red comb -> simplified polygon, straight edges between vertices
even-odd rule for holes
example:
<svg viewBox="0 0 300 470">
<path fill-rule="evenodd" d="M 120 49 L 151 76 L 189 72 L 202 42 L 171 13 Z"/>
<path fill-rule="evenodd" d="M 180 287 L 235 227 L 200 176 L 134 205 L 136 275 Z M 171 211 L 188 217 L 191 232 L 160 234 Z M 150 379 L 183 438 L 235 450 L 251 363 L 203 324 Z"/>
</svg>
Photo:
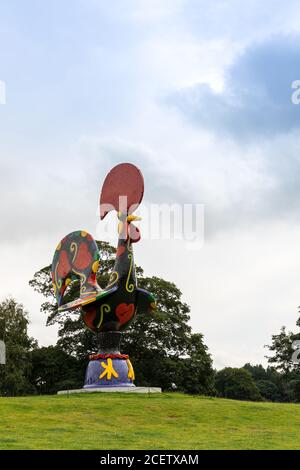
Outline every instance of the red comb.
<svg viewBox="0 0 300 470">
<path fill-rule="evenodd" d="M 114 167 L 107 175 L 104 181 L 100 197 L 100 216 L 101 220 L 106 216 L 108 212 L 114 209 L 117 211 L 127 212 L 129 214 L 136 210 L 142 200 L 144 191 L 144 181 L 142 173 L 135 165 L 128 163 L 123 163 Z"/>
</svg>

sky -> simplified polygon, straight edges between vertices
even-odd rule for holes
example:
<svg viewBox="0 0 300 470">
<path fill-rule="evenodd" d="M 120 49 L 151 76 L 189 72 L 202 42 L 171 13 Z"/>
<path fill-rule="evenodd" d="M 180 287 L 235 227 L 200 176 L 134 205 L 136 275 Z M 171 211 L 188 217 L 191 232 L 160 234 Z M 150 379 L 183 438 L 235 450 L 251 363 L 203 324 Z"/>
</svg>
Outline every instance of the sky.
<svg viewBox="0 0 300 470">
<path fill-rule="evenodd" d="M 0 2 L 0 79 L 5 85 L 5 104 L 0 104 L 0 301 L 11 295 L 23 304 L 29 313 L 31 334 L 43 345 L 55 344 L 57 336 L 56 326 L 46 327 L 46 319 L 39 309 L 43 298 L 27 284 L 38 269 L 51 263 L 55 247 L 62 237 L 73 230 L 84 229 L 101 239 L 97 208 L 100 187 L 107 171 L 117 163 L 130 161 L 141 169 L 145 178 L 145 204 L 202 204 L 204 208 L 204 239 L 200 249 L 190 249 L 185 240 L 143 240 L 134 247 L 136 262 L 144 268 L 145 274 L 160 276 L 177 284 L 191 308 L 192 331 L 203 333 L 216 367 L 241 366 L 247 362 L 266 364 L 266 346 L 283 325 L 295 330 L 300 300 L 300 106 L 292 103 L 292 81 L 300 79 L 300 2 L 218 0 L 211 2 L 199 0 L 78 0 L 66 1 L 11 0 Z"/>
</svg>

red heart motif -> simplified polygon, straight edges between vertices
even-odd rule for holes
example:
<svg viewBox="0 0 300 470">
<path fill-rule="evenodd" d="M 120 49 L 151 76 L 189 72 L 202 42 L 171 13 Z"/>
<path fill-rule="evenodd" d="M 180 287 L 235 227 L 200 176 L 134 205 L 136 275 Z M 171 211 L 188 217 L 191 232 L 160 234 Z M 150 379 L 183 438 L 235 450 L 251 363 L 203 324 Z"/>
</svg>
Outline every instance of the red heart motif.
<svg viewBox="0 0 300 470">
<path fill-rule="evenodd" d="M 77 255 L 74 262 L 74 266 L 75 268 L 80 270 L 84 270 L 90 265 L 92 261 L 92 257 L 89 251 L 88 246 L 86 243 L 81 243 L 78 250 Z"/>
<path fill-rule="evenodd" d="M 96 330 L 94 324 L 95 319 L 96 317 L 96 313 L 95 309 L 92 309 L 89 311 L 84 312 L 83 317 L 84 322 L 88 328 L 94 331 Z"/>
<path fill-rule="evenodd" d="M 132 317 L 134 313 L 135 308 L 133 303 L 129 304 L 124 303 L 120 303 L 116 308 L 115 312 L 121 324 L 127 323 Z"/>
<path fill-rule="evenodd" d="M 70 272 L 71 268 L 68 258 L 67 252 L 63 250 L 64 251 L 61 251 L 59 258 L 59 263 L 57 271 L 57 274 L 59 278 L 65 278 L 68 274 Z"/>
<path fill-rule="evenodd" d="M 122 255 L 126 250 L 124 246 L 122 245 L 118 247 L 116 255 L 118 257 Z"/>
</svg>

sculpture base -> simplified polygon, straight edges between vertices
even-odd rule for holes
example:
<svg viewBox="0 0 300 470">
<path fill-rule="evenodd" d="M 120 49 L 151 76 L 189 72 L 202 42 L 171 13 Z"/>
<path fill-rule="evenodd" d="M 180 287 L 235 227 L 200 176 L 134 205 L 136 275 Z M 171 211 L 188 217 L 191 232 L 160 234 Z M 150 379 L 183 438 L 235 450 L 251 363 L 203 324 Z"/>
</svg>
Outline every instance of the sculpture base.
<svg viewBox="0 0 300 470">
<path fill-rule="evenodd" d="M 131 363 L 128 358 L 117 357 L 112 355 L 101 355 L 104 357 L 99 357 L 100 355 L 98 355 L 90 361 L 87 367 L 84 385 L 84 389 L 104 387 L 135 387 L 133 382 L 134 378 L 134 372 Z"/>
<path fill-rule="evenodd" d="M 84 389 L 92 389 L 104 387 L 108 387 L 110 389 L 113 387 L 135 387 L 134 383 L 134 371 L 128 355 L 120 353 L 120 346 L 121 332 L 103 332 L 98 334 L 99 353 L 88 356 L 90 360 L 86 370 L 84 385 Z"/>
<path fill-rule="evenodd" d="M 141 393 L 145 394 L 160 393 L 162 392 L 161 388 L 157 387 L 137 387 L 133 386 L 125 387 L 127 386 L 119 387 L 111 387 L 107 386 L 105 387 L 76 389 L 72 390 L 64 390 L 56 392 L 59 395 L 64 395 L 84 393 L 99 393 L 108 392 L 110 393 L 114 392 L 123 393 Z"/>
</svg>

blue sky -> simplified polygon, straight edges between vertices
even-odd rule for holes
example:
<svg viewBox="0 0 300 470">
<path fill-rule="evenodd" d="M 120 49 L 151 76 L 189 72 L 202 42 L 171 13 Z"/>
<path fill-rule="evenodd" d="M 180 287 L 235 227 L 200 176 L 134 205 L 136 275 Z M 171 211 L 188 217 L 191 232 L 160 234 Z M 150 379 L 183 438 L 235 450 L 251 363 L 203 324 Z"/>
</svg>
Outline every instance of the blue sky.
<svg viewBox="0 0 300 470">
<path fill-rule="evenodd" d="M 285 5 L 278 1 L 217 1 L 209 3 L 201 0 L 128 0 L 109 2 L 97 0 L 53 1 L 49 2 L 13 0 L 0 5 L 0 79 L 6 82 L 6 105 L 0 105 L 0 192 L 1 198 L 0 215 L 2 223 L 0 253 L 1 299 L 11 293 L 29 309 L 32 332 L 42 345 L 56 342 L 56 328 L 45 328 L 45 319 L 39 312 L 40 297 L 31 291 L 28 281 L 36 270 L 51 261 L 56 242 L 67 233 L 80 227 L 87 228 L 94 236 L 97 224 L 96 209 L 101 182 L 111 166 L 122 161 L 133 161 L 143 170 L 146 182 L 145 202 L 203 203 L 205 207 L 205 243 L 200 251 L 189 251 L 183 242 L 153 242 L 145 240 L 136 247 L 136 258 L 148 274 L 157 274 L 178 283 L 192 309 L 192 325 L 195 331 L 203 332 L 217 367 L 264 361 L 264 346 L 283 324 L 294 328 L 300 297 L 299 282 L 299 224 L 300 186 L 299 181 L 300 107 L 291 103 L 291 82 L 300 78 L 300 4 L 294 0 Z"/>
</svg>

